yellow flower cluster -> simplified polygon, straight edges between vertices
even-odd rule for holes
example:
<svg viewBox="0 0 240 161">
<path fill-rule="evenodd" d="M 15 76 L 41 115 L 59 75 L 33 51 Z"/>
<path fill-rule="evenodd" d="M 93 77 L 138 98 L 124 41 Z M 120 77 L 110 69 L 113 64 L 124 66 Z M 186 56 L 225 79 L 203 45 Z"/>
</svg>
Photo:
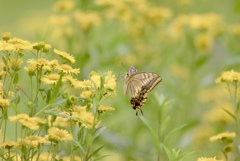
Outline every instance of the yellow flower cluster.
<svg viewBox="0 0 240 161">
<path fill-rule="evenodd" d="M 221 76 L 216 79 L 216 83 L 226 82 L 227 83 L 238 82 L 240 79 L 240 73 L 238 72 L 236 72 L 233 70 L 229 71 L 226 71 L 221 74 Z"/>
<path fill-rule="evenodd" d="M 224 161 L 222 160 L 217 160 L 216 157 L 211 158 L 201 157 L 200 159 L 199 157 L 197 161 Z"/>
<path fill-rule="evenodd" d="M 234 132 L 223 132 L 225 133 L 221 133 L 217 135 L 210 137 L 210 141 L 212 142 L 216 141 L 225 142 L 233 142 L 233 140 L 236 136 L 236 133 Z"/>
<path fill-rule="evenodd" d="M 16 116 L 10 116 L 9 119 L 11 122 L 17 122 L 22 124 L 23 126 L 32 130 L 37 130 L 41 127 L 40 126 L 45 124 L 46 122 L 46 120 L 39 117 L 30 117 L 26 114 L 19 114 Z"/>
</svg>

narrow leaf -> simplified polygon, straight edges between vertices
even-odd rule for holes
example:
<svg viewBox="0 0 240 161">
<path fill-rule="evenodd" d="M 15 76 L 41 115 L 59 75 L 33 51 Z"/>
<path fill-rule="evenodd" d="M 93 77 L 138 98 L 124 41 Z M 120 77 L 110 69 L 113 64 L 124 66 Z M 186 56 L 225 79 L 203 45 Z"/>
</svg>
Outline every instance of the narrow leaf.
<svg viewBox="0 0 240 161">
<path fill-rule="evenodd" d="M 16 73 L 13 80 L 13 84 L 17 84 L 19 80 L 19 76 L 18 73 Z"/>
<path fill-rule="evenodd" d="M 88 160 L 89 159 L 93 156 L 105 146 L 104 144 L 103 146 L 102 146 L 95 150 L 92 154 L 88 156 Z"/>
<path fill-rule="evenodd" d="M 184 125 L 174 128 L 173 130 L 169 132 L 167 136 L 165 137 L 164 142 L 165 143 L 170 137 L 171 136 L 175 133 L 187 126 L 187 124 L 184 124 Z"/>
<path fill-rule="evenodd" d="M 228 110 L 223 108 L 223 110 L 227 113 L 236 121 L 237 119 L 233 113 L 232 113 Z"/>
</svg>

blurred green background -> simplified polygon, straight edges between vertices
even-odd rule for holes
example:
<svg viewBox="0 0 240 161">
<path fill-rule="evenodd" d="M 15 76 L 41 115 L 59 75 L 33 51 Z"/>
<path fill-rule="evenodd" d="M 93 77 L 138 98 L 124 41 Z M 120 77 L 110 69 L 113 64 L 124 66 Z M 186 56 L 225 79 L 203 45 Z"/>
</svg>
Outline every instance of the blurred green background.
<svg viewBox="0 0 240 161">
<path fill-rule="evenodd" d="M 32 42 L 41 41 L 51 44 L 53 48 L 68 52 L 76 58 L 74 66 L 81 69 L 80 80 L 87 79 L 91 70 L 102 71 L 112 70 L 117 78 L 117 96 L 109 105 L 115 107 L 115 111 L 105 117 L 102 123 L 108 127 L 97 140 L 96 145 L 107 145 L 99 153 L 110 156 L 101 160 L 135 160 L 139 161 L 148 160 L 156 160 L 156 153 L 153 139 L 149 130 L 135 113 L 130 104 L 129 97 L 123 95 L 124 76 L 129 67 L 133 65 L 140 71 L 149 71 L 158 73 L 164 79 L 153 91 L 165 96 L 171 103 L 167 110 L 167 116 L 171 117 L 162 137 L 166 136 L 171 129 L 187 124 L 184 128 L 173 135 L 165 144 L 169 149 L 178 148 L 185 152 L 194 152 L 187 160 L 194 160 L 202 156 L 217 156 L 221 158 L 217 144 L 209 143 L 209 137 L 224 131 L 233 131 L 232 119 L 220 109 L 224 107 L 230 107 L 225 88 L 215 84 L 215 79 L 225 70 L 233 69 L 238 71 L 240 59 L 240 1 L 204 0 L 148 0 L 121 0 L 117 1 L 105 0 L 90 1 L 86 0 L 47 1 L 13 0 L 6 1 L 0 0 L 0 32 L 11 32 L 12 37 L 18 37 Z M 144 116 L 154 127 L 157 123 L 156 109 L 159 108 L 154 97 L 150 92 L 147 102 L 143 107 Z M 166 156 L 162 151 L 162 159 L 167 161 Z"/>
</svg>

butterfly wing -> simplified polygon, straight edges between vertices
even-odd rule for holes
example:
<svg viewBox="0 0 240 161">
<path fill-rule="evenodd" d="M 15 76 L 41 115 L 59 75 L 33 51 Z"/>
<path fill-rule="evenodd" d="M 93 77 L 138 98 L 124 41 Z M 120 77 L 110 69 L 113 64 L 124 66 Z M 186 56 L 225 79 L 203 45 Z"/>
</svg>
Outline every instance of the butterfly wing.
<svg viewBox="0 0 240 161">
<path fill-rule="evenodd" d="M 162 80 L 160 76 L 155 73 L 149 72 L 140 72 L 131 75 L 125 78 L 124 90 L 125 96 L 130 90 L 131 97 L 137 97 L 138 94 L 141 90 L 143 86 L 148 94 L 148 92 L 149 92 Z"/>
</svg>

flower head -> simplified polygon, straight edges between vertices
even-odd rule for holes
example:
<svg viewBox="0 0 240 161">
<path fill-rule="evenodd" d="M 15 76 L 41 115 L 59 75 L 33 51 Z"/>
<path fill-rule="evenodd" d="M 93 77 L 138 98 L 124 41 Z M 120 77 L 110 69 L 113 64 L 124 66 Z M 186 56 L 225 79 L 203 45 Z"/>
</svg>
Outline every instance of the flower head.
<svg viewBox="0 0 240 161">
<path fill-rule="evenodd" d="M 75 63 L 75 58 L 67 53 L 56 49 L 54 49 L 54 52 L 58 55 L 62 57 L 62 58 L 68 62 L 73 63 Z"/>
<path fill-rule="evenodd" d="M 16 142 L 10 141 L 6 141 L 8 142 L 5 142 L 1 144 L 0 145 L 0 149 L 7 149 L 18 148 L 19 146 L 20 145 Z"/>
<path fill-rule="evenodd" d="M 212 142 L 215 141 L 225 142 L 229 143 L 233 142 L 234 137 L 235 139 L 236 133 L 234 132 L 229 133 L 231 132 L 223 132 L 225 133 L 221 133 L 217 135 L 210 137 L 210 141 Z"/>
<path fill-rule="evenodd" d="M 101 77 L 97 72 L 93 71 L 90 73 L 90 77 L 96 88 L 100 88 L 101 84 Z"/>
<path fill-rule="evenodd" d="M 57 65 L 55 68 L 61 71 L 63 71 L 63 73 L 70 74 L 79 74 L 80 73 L 80 69 L 79 68 L 73 69 L 70 65 L 64 64 L 60 64 L 62 65 Z"/>
<path fill-rule="evenodd" d="M 216 83 L 225 82 L 227 83 L 236 82 L 240 80 L 240 73 L 238 72 L 236 72 L 233 70 L 229 71 L 226 71 L 221 74 L 221 76 L 216 79 Z"/>
<path fill-rule="evenodd" d="M 20 145 L 31 148 L 36 148 L 43 144 L 47 143 L 48 142 L 45 137 L 38 136 L 32 135 L 33 136 L 29 136 L 24 139 L 18 139 L 18 141 L 19 145 Z"/>
<path fill-rule="evenodd" d="M 98 110 L 99 113 L 102 113 L 106 111 L 114 111 L 115 109 L 115 108 L 102 105 L 100 105 L 97 110 Z"/>
<path fill-rule="evenodd" d="M 7 99 L 0 98 L 0 108 L 5 108 L 10 106 L 10 101 L 11 100 Z"/>
<path fill-rule="evenodd" d="M 48 129 L 48 140 L 51 141 L 57 142 L 60 141 L 64 141 L 62 140 L 68 141 L 73 139 L 71 134 L 70 134 L 65 130 L 54 127 L 52 127 Z"/>
<path fill-rule="evenodd" d="M 212 158 L 201 157 L 200 159 L 199 157 L 197 161 L 224 161 L 222 160 L 216 160 L 216 157 Z"/>
<path fill-rule="evenodd" d="M 41 77 L 41 81 L 46 84 L 52 84 L 56 85 L 60 77 L 60 75 L 55 73 L 53 73 L 48 75 L 44 75 Z"/>
<path fill-rule="evenodd" d="M 104 85 L 104 87 L 109 89 L 113 91 L 116 89 L 116 79 L 115 75 L 112 74 L 112 71 L 108 71 L 107 74 L 107 75 L 104 80 L 105 80 Z"/>
</svg>

